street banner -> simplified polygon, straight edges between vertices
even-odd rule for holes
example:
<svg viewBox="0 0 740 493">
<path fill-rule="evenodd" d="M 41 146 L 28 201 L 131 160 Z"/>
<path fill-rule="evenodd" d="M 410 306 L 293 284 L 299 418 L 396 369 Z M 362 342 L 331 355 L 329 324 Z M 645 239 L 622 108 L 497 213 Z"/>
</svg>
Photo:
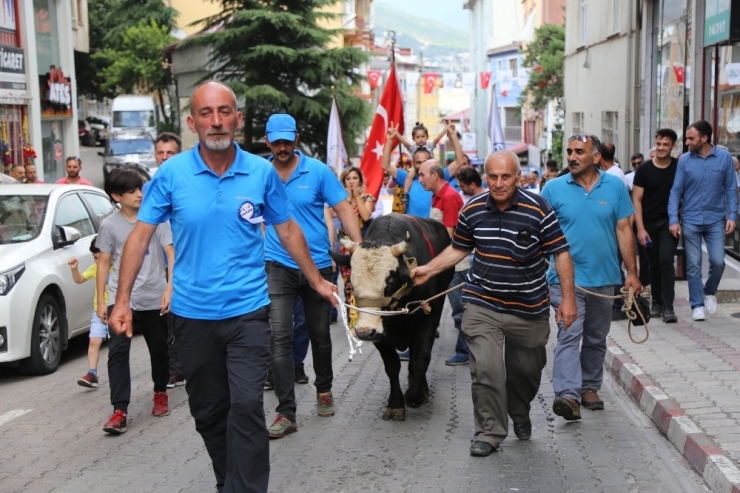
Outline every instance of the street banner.
<svg viewBox="0 0 740 493">
<path fill-rule="evenodd" d="M 493 151 L 505 149 L 506 145 L 505 144 L 504 134 L 501 122 L 499 109 L 496 98 L 496 86 L 494 85 L 491 92 L 491 99 L 490 110 L 488 120 L 488 133 L 492 148 Z"/>
<path fill-rule="evenodd" d="M 442 73 L 443 81 L 443 93 L 447 94 L 451 94 L 456 85 L 457 77 L 457 73 L 454 72 Z"/>
<path fill-rule="evenodd" d="M 421 74 L 419 72 L 411 71 L 407 71 L 406 74 L 406 78 L 407 92 L 412 91 L 415 93 L 415 89 L 419 82 Z"/>
<path fill-rule="evenodd" d="M 378 88 L 381 78 L 381 70 L 368 70 L 367 75 L 368 81 L 371 88 L 374 89 Z"/>
<path fill-rule="evenodd" d="M 475 89 L 477 74 L 476 72 L 466 72 L 462 74 L 462 87 L 465 92 L 469 94 L 474 93 Z"/>
<path fill-rule="evenodd" d="M 480 72 L 481 89 L 485 90 L 488 89 L 491 79 L 492 74 L 489 70 L 489 72 Z"/>
<path fill-rule="evenodd" d="M 740 85 L 740 63 L 728 63 L 725 67 L 726 74 L 727 78 L 727 84 L 734 86 Z"/>
<path fill-rule="evenodd" d="M 395 65 L 392 65 L 387 81 L 374 117 L 361 162 L 361 170 L 365 179 L 366 191 L 377 199 L 381 188 L 384 174 L 381 163 L 383 154 L 383 148 L 386 142 L 387 130 L 391 124 L 398 125 L 398 133 L 404 134 L 403 103 L 400 86 L 396 72 Z M 393 147 L 399 143 L 394 139 Z"/>
<path fill-rule="evenodd" d="M 338 177 L 344 169 L 348 161 L 348 155 L 343 140 L 340 119 L 336 99 L 337 98 L 333 98 L 331 107 L 327 141 L 327 163 L 335 172 Z"/>
<path fill-rule="evenodd" d="M 438 75 L 437 73 L 426 73 L 423 75 L 424 79 L 424 94 L 428 95 L 433 93 L 434 88 L 435 88 Z"/>
</svg>

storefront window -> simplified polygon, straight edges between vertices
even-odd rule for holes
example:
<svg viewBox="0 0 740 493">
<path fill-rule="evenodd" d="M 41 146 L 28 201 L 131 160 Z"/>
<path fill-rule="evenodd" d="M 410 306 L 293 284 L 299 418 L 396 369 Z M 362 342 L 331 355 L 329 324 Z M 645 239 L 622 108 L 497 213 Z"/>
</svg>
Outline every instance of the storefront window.
<svg viewBox="0 0 740 493">
<path fill-rule="evenodd" d="M 656 26 L 653 32 L 655 52 L 655 61 L 653 79 L 656 83 L 655 129 L 668 128 L 675 130 L 681 140 L 686 124 L 684 118 L 688 116 L 688 107 L 690 89 L 691 59 L 689 55 L 691 51 L 690 41 L 691 26 L 688 14 L 691 10 L 691 0 L 660 0 L 655 2 Z M 681 149 L 679 145 L 673 152 L 680 155 Z"/>
<path fill-rule="evenodd" d="M 49 72 L 51 66 L 60 67 L 60 54 L 58 30 L 57 24 L 58 20 L 57 15 L 56 0 L 33 0 L 34 12 L 34 22 L 37 54 L 36 59 L 39 74 L 45 74 Z"/>
<path fill-rule="evenodd" d="M 740 154 L 740 44 L 720 46 L 718 52 L 719 56 L 711 66 L 715 68 L 715 63 L 719 63 L 719 78 L 717 82 L 717 115 L 715 134 L 716 143 L 725 147 L 733 154 Z M 715 88 L 714 72 L 712 76 L 711 93 L 713 99 Z M 710 49 L 714 53 L 714 48 Z"/>
<path fill-rule="evenodd" d="M 51 183 L 64 176 L 65 171 L 64 164 L 64 146 L 63 135 L 65 122 L 60 120 L 55 120 L 51 121 L 42 121 L 42 148 L 44 167 L 44 179 L 47 183 Z"/>
</svg>

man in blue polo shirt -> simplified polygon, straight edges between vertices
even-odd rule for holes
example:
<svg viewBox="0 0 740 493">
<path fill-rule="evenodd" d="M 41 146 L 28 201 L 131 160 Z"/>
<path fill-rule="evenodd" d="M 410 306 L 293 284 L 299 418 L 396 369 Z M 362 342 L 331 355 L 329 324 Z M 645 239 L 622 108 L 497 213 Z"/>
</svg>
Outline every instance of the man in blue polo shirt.
<svg viewBox="0 0 740 493">
<path fill-rule="evenodd" d="M 152 180 L 123 253 L 116 302 L 109 321 L 112 331 L 132 336 L 129 302 L 131 290 L 156 224 L 170 220 L 178 257 L 173 276 L 174 288 L 170 308 L 174 315 L 174 332 L 187 385 L 190 410 L 211 458 L 219 492 L 266 492 L 269 480 L 269 442 L 263 407 L 263 386 L 268 370 L 270 351 L 269 299 L 264 265 L 262 223 L 269 225 L 299 266 L 308 283 L 326 300 L 332 300 L 337 288 L 322 277 L 312 260 L 300 227 L 290 218 L 285 190 L 275 169 L 266 160 L 240 150 L 233 141 L 235 131 L 243 124 L 233 91 L 221 82 L 208 81 L 195 88 L 191 96 L 187 126 L 200 137 L 198 146 L 166 161 Z"/>
<path fill-rule="evenodd" d="M 617 245 L 628 272 L 624 288 L 634 287 L 634 293 L 640 293 L 641 287 L 637 274 L 634 238 L 630 218 L 634 211 L 626 187 L 621 179 L 595 168 L 600 158 L 600 143 L 597 137 L 590 135 L 573 135 L 568 139 L 567 156 L 570 174 L 548 181 L 540 195 L 553 207 L 569 245 L 575 269 L 575 284 L 597 294 L 590 294 L 576 289 L 577 319 L 570 328 L 559 326 L 553 364 L 553 385 L 556 397 L 553 403 L 553 412 L 567 420 L 581 420 L 580 405 L 591 410 L 601 410 L 605 407 L 598 395 L 603 379 L 603 364 L 606 351 L 606 339 L 611 323 L 613 300 L 598 295 L 613 295 L 615 286 L 621 284 L 621 273 L 617 258 Z M 556 272 L 550 269 L 548 276 L 552 306 L 557 310 L 564 298 L 564 284 Z"/>
<path fill-rule="evenodd" d="M 727 151 L 711 145 L 712 127 L 708 122 L 701 120 L 690 125 L 686 132 L 686 143 L 690 152 L 680 156 L 668 202 L 669 230 L 676 239 L 683 233 L 689 291 L 689 297 L 693 321 L 705 321 L 705 311 L 711 314 L 715 313 L 717 308 L 716 292 L 725 267 L 724 256 L 724 238 L 735 230 L 738 209 L 737 182 L 732 156 Z M 702 285 L 702 237 L 706 243 L 709 265 L 709 272 L 706 284 Z M 679 224 L 679 206 L 682 210 Z"/>
<path fill-rule="evenodd" d="M 304 274 L 280 241 L 276 229 L 268 225 L 266 230 L 265 257 L 271 303 L 270 316 L 272 326 L 271 371 L 275 393 L 279 401 L 276 418 L 268 430 L 270 438 L 277 439 L 297 431 L 293 350 L 293 306 L 296 295 L 301 297 L 305 312 L 306 324 L 311 344 L 317 394 L 317 412 L 320 417 L 334 416 L 334 400 L 331 391 L 333 376 L 329 304 L 308 283 Z M 347 199 L 347 192 L 329 167 L 320 161 L 306 156 L 296 149 L 299 138 L 295 120 L 288 114 L 272 114 L 267 122 L 265 139 L 272 152 L 270 159 L 281 180 L 288 197 L 288 211 L 304 231 L 312 259 L 327 282 L 333 276 L 332 262 L 329 252 L 331 248 L 324 212 L 326 203 L 335 210 L 347 234 L 357 243 L 362 241 L 357 217 Z"/>
</svg>

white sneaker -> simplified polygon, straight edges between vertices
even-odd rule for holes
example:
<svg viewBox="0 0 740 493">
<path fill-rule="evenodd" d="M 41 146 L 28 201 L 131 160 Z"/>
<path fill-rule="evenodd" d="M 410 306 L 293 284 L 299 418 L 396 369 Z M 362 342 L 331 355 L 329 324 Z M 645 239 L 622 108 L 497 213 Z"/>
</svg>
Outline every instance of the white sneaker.
<svg viewBox="0 0 740 493">
<path fill-rule="evenodd" d="M 704 307 L 697 307 L 695 308 L 694 308 L 692 313 L 692 317 L 694 321 L 704 321 L 705 319 L 705 312 Z"/>
<path fill-rule="evenodd" d="M 717 301 L 716 296 L 712 295 L 708 295 L 704 297 L 706 311 L 710 314 L 712 314 L 716 313 L 717 307 Z"/>
</svg>

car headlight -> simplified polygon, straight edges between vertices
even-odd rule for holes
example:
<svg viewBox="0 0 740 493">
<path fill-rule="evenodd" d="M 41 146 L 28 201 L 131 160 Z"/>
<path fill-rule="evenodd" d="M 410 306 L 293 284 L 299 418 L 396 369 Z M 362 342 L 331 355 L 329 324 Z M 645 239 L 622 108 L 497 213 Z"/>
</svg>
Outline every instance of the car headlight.
<svg viewBox="0 0 740 493">
<path fill-rule="evenodd" d="M 25 265 L 26 264 L 22 263 L 6 271 L 0 272 L 0 296 L 6 295 L 12 288 L 17 282 L 20 277 L 25 270 Z"/>
</svg>

